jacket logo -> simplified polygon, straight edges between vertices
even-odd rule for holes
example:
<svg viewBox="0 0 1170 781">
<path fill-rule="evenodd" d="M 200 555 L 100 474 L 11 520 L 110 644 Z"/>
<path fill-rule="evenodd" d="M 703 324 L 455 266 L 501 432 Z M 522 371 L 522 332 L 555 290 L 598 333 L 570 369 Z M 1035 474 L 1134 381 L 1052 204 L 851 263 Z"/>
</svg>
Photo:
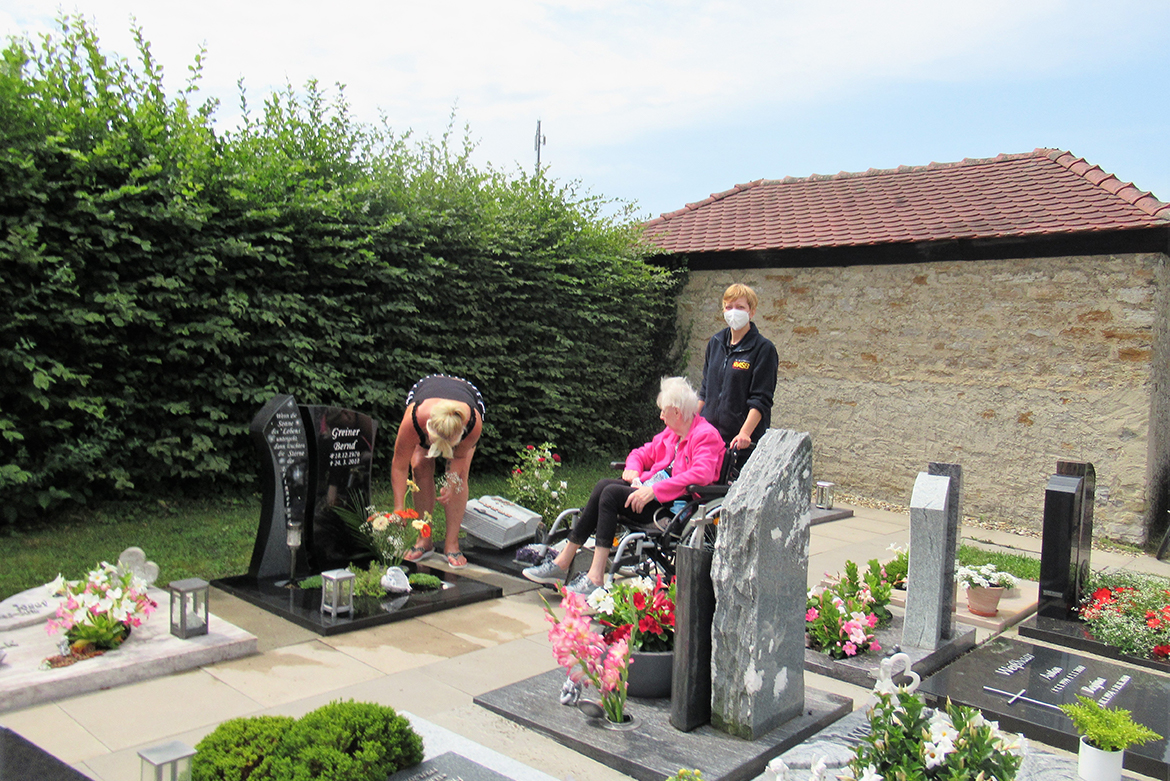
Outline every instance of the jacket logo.
<svg viewBox="0 0 1170 781">
<path fill-rule="evenodd" d="M 749 370 L 751 366 L 750 361 L 744 360 L 737 360 L 732 363 L 732 369 L 745 370 Z"/>
</svg>

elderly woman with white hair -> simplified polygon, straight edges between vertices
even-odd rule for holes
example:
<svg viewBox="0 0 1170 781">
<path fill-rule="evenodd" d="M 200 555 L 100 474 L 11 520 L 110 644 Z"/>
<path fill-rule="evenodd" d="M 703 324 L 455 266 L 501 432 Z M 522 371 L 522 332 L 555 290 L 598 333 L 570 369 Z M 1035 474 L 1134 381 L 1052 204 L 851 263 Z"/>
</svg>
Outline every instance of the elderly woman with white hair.
<svg viewBox="0 0 1170 781">
<path fill-rule="evenodd" d="M 725 450 L 723 439 L 715 427 L 698 415 L 699 401 L 697 394 L 684 377 L 662 378 L 657 403 L 665 428 L 648 443 L 629 452 L 621 479 L 600 479 L 573 525 L 564 549 L 553 559 L 524 570 L 523 575 L 534 582 L 555 585 L 564 582 L 576 553 L 592 534 L 596 539 L 590 570 L 578 574 L 565 588 L 586 596 L 603 585 L 611 545 L 620 517 L 647 524 L 658 508 L 683 496 L 687 485 L 707 485 L 718 479 Z"/>
</svg>

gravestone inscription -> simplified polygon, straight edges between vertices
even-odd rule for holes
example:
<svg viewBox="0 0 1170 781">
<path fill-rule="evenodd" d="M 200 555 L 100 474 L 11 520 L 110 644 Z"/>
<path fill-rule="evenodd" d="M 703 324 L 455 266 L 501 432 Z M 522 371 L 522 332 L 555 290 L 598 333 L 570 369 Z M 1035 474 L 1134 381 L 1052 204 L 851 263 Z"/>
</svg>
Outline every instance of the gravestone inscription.
<svg viewBox="0 0 1170 781">
<path fill-rule="evenodd" d="M 454 752 L 447 752 L 414 766 L 403 769 L 389 776 L 388 781 L 510 781 L 509 777 Z"/>
<path fill-rule="evenodd" d="M 248 573 L 251 578 L 268 578 L 290 573 L 290 551 L 286 544 L 289 520 L 304 524 L 310 467 L 307 435 L 301 413 L 292 395 L 279 395 L 272 398 L 255 416 L 249 429 L 261 461 L 262 501 L 260 522 Z M 300 547 L 295 570 L 303 572 L 306 568 L 305 548 Z"/>
<path fill-rule="evenodd" d="M 1074 462 L 1058 462 L 1058 471 L 1050 479 L 1046 488 L 1044 505 L 1038 615 L 1045 618 L 1074 619 L 1082 596 L 1083 586 L 1089 575 L 1092 532 L 1092 507 L 1095 491 L 1095 473 L 1092 465 Z"/>
<path fill-rule="evenodd" d="M 370 502 L 370 485 L 373 449 L 378 423 L 370 416 L 344 408 L 301 405 L 301 410 L 305 427 L 308 431 L 308 455 L 310 464 L 306 520 L 306 541 L 310 568 L 315 572 L 344 567 L 351 562 L 362 564 L 370 560 L 370 554 L 353 535 L 343 520 L 334 510 L 338 507 L 347 507 L 360 513 Z"/>
<path fill-rule="evenodd" d="M 926 680 L 919 688 L 935 706 L 950 697 L 953 702 L 978 708 L 989 718 L 999 720 L 1001 728 L 1019 732 L 1034 740 L 1076 752 L 1079 738 L 1070 720 L 1058 706 L 1075 701 L 1075 694 L 1090 697 L 1101 705 L 1129 709 L 1134 719 L 1162 735 L 1162 739 L 1126 749 L 1125 767 L 1160 778 L 1167 778 L 1170 768 L 1170 679 L 1158 674 L 1061 649 L 999 637 L 990 640 Z"/>
</svg>

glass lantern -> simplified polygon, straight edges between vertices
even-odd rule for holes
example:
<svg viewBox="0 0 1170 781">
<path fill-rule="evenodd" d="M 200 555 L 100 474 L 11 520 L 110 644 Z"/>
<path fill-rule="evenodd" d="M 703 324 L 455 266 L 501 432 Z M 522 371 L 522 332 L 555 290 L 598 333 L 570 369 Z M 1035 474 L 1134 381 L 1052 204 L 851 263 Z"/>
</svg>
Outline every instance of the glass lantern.
<svg viewBox="0 0 1170 781">
<path fill-rule="evenodd" d="M 321 573 L 322 583 L 322 592 L 321 613 L 328 613 L 333 616 L 345 613 L 352 613 L 355 578 L 355 574 L 345 569 L 336 569 Z"/>
<path fill-rule="evenodd" d="M 142 750 L 137 753 L 141 759 L 141 781 L 191 781 L 191 759 L 196 753 L 195 749 L 179 741 L 172 742 Z"/>
<path fill-rule="evenodd" d="M 208 634 L 209 606 L 209 583 L 199 578 L 193 578 L 172 582 L 167 586 L 170 593 L 170 631 L 172 635 L 182 639 Z"/>
<path fill-rule="evenodd" d="M 818 509 L 827 510 L 833 509 L 833 493 L 835 485 L 833 482 L 823 481 L 816 481 L 815 498 L 814 504 Z"/>
</svg>

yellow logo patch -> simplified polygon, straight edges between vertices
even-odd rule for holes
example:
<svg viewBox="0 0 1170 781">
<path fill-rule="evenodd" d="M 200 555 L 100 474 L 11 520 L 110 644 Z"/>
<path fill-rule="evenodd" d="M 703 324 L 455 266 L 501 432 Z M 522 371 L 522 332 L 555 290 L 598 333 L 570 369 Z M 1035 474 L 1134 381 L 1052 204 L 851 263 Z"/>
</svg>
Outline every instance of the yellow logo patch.
<svg viewBox="0 0 1170 781">
<path fill-rule="evenodd" d="M 737 360 L 733 362 L 732 367 L 733 369 L 744 370 L 749 370 L 751 366 L 750 361 L 742 360 Z"/>
</svg>

